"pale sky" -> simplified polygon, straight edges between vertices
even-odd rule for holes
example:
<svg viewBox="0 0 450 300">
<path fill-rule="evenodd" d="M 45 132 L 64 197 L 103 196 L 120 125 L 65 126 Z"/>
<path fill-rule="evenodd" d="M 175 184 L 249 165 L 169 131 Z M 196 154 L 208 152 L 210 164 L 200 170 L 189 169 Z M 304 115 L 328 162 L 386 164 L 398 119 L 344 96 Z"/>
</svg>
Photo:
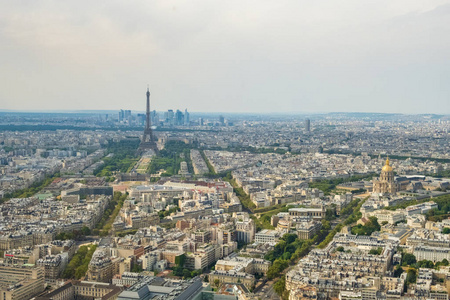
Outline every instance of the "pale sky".
<svg viewBox="0 0 450 300">
<path fill-rule="evenodd" d="M 129 0 L 81 1 L 0 0 L 0 109 L 27 110 L 103 110 L 120 109 L 145 110 L 145 91 L 149 83 L 153 110 L 176 109 L 203 112 L 378 112 L 450 114 L 450 0 L 367 0 L 223 1 L 201 0 L 179 1 L 133 1 Z"/>
</svg>

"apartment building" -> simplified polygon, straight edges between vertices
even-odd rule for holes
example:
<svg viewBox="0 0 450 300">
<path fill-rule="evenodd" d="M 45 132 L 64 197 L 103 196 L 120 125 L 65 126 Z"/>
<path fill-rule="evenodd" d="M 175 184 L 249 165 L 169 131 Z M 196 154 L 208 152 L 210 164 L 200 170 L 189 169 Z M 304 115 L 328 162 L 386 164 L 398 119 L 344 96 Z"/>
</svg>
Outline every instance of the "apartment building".
<svg viewBox="0 0 450 300">
<path fill-rule="evenodd" d="M 44 268 L 29 264 L 17 265 L 12 265 L 2 264 L 0 267 L 0 295 L 3 297 L 2 300 L 27 300 L 44 291 Z"/>
</svg>

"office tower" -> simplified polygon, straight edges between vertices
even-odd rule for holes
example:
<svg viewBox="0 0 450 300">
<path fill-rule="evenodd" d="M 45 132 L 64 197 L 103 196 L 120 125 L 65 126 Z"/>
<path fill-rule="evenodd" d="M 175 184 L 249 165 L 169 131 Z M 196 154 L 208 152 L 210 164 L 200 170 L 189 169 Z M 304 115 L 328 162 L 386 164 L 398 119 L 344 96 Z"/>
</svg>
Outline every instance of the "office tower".
<svg viewBox="0 0 450 300">
<path fill-rule="evenodd" d="M 123 120 L 125 115 L 124 110 L 120 110 L 118 114 L 118 122 L 122 122 Z"/>
<path fill-rule="evenodd" d="M 146 117 L 146 115 L 144 114 L 137 114 L 137 120 L 139 125 L 145 125 Z"/>
<path fill-rule="evenodd" d="M 184 117 L 182 112 L 179 110 L 177 110 L 175 114 L 175 125 L 182 125 L 184 121 Z"/>
<path fill-rule="evenodd" d="M 168 110 L 167 115 L 167 122 L 171 125 L 175 124 L 174 123 L 174 114 L 173 110 L 169 109 L 171 110 Z"/>
<path fill-rule="evenodd" d="M 310 132 L 310 119 L 306 119 L 305 122 L 305 130 L 308 132 Z"/>
<path fill-rule="evenodd" d="M 219 116 L 219 123 L 223 126 L 225 124 L 225 120 L 223 116 L 221 116 L 223 115 Z"/>
<path fill-rule="evenodd" d="M 190 122 L 190 118 L 189 113 L 187 110 L 188 109 L 185 109 L 184 118 L 184 125 L 187 126 L 188 126 Z"/>
<path fill-rule="evenodd" d="M 151 114 L 151 124 L 158 125 L 159 123 L 159 114 L 155 111 L 157 110 L 153 110 Z"/>
<path fill-rule="evenodd" d="M 158 151 L 156 143 L 156 140 L 153 134 L 153 132 L 151 128 L 150 109 L 150 93 L 148 88 L 146 94 L 147 98 L 146 113 L 146 125 L 141 143 L 138 150 L 139 152 L 143 152 L 149 150 L 153 150 L 156 154 Z"/>
</svg>

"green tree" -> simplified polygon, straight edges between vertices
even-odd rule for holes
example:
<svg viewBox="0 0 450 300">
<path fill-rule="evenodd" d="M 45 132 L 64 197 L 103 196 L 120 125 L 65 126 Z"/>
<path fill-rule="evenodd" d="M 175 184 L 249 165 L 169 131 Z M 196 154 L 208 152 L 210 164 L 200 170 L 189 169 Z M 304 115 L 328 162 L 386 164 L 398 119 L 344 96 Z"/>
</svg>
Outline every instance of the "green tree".
<svg viewBox="0 0 450 300">
<path fill-rule="evenodd" d="M 279 296 L 283 296 L 282 295 L 285 290 L 285 276 L 282 276 L 274 285 L 274 290 Z"/>
<path fill-rule="evenodd" d="M 397 265 L 394 271 L 394 275 L 393 273 L 394 277 L 395 277 L 399 278 L 402 273 L 404 272 L 403 268 L 399 265 Z"/>
<path fill-rule="evenodd" d="M 326 209 L 326 213 L 325 220 L 330 221 L 335 219 L 336 217 L 336 215 L 335 208 L 330 208 L 332 209 Z"/>
<path fill-rule="evenodd" d="M 434 263 L 432 261 L 428 260 L 421 260 L 414 264 L 415 267 L 418 268 L 434 268 Z"/>
<path fill-rule="evenodd" d="M 81 230 L 81 233 L 85 236 L 90 235 L 91 233 L 91 229 L 90 231 L 89 227 L 85 226 L 83 226 Z"/>
<path fill-rule="evenodd" d="M 86 246 L 86 245 L 80 247 L 71 260 L 68 264 L 66 268 L 63 273 L 63 277 L 67 279 L 79 279 L 85 275 L 88 269 L 88 266 L 93 254 L 98 246 L 96 245 L 92 245 Z"/>
<path fill-rule="evenodd" d="M 183 276 L 183 269 L 182 267 L 177 265 L 178 266 L 173 267 L 172 270 L 172 274 L 176 276 Z"/>
<path fill-rule="evenodd" d="M 379 248 L 374 248 L 369 251 L 369 254 L 375 255 L 379 255 L 381 254 L 383 249 L 381 248 L 383 247 L 377 247 Z"/>
<path fill-rule="evenodd" d="M 359 224 L 353 227 L 352 228 L 351 230 L 352 234 L 365 235 L 370 235 L 374 232 L 376 231 L 380 231 L 381 227 L 378 222 L 376 217 L 372 217 L 374 216 L 370 217 L 369 218 L 369 222 L 368 222 L 364 225 Z"/>
<path fill-rule="evenodd" d="M 191 277 L 191 272 L 187 269 L 183 269 L 183 278 L 186 279 Z"/>
<path fill-rule="evenodd" d="M 406 280 L 407 284 L 415 283 L 416 281 L 416 276 L 417 278 L 416 271 L 415 269 L 409 269 L 407 273 L 407 275 Z"/>
<path fill-rule="evenodd" d="M 407 265 L 411 265 L 415 263 L 416 263 L 416 257 L 412 254 L 408 253 L 404 253 L 402 259 L 402 265 L 407 266 Z"/>
<path fill-rule="evenodd" d="M 279 259 L 277 259 L 277 261 L 276 259 L 271 267 L 270 266 L 267 272 L 267 278 L 270 280 L 279 277 L 280 273 L 286 268 L 289 266 L 288 261 Z"/>
<path fill-rule="evenodd" d="M 77 268 L 75 272 L 75 278 L 79 279 L 79 278 L 83 277 L 86 273 L 86 270 L 81 266 Z"/>
<path fill-rule="evenodd" d="M 295 234 L 293 234 L 287 233 L 283 235 L 282 240 L 284 240 L 287 244 L 291 244 L 292 243 L 297 239 L 297 235 Z"/>
<path fill-rule="evenodd" d="M 217 288 L 219 286 L 220 282 L 220 280 L 219 279 L 215 279 L 214 282 L 214 284 Z"/>
<path fill-rule="evenodd" d="M 131 271 L 137 273 L 139 273 L 143 271 L 142 267 L 140 265 L 136 264 L 135 263 Z"/>
<path fill-rule="evenodd" d="M 128 172 L 131 167 L 138 161 L 136 151 L 141 141 L 137 138 L 126 138 L 117 142 L 111 141 L 113 140 L 108 141 L 107 150 L 108 155 L 104 159 L 103 157 L 104 164 L 94 171 L 94 175 L 101 177 L 109 177 L 113 175 L 113 172 Z"/>
</svg>

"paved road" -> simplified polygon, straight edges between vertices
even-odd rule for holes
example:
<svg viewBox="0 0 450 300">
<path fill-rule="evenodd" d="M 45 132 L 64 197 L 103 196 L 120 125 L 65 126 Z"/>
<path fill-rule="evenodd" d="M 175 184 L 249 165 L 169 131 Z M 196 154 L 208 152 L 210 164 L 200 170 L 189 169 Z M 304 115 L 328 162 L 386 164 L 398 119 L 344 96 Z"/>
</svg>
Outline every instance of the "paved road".
<svg viewBox="0 0 450 300">
<path fill-rule="evenodd" d="M 279 300 L 282 298 L 273 290 L 273 284 L 272 284 L 269 289 L 266 293 L 266 299 Z"/>
<path fill-rule="evenodd" d="M 278 295 L 273 289 L 273 287 L 274 281 L 268 281 L 262 286 L 258 287 L 258 288 L 259 289 L 255 290 L 255 294 L 259 299 L 264 300 L 279 300 L 281 299 Z"/>
<path fill-rule="evenodd" d="M 100 237 L 92 236 L 88 236 L 86 237 L 81 240 L 76 240 L 75 242 L 76 246 L 79 246 L 85 244 L 91 243 L 97 241 L 99 241 Z"/>
</svg>

